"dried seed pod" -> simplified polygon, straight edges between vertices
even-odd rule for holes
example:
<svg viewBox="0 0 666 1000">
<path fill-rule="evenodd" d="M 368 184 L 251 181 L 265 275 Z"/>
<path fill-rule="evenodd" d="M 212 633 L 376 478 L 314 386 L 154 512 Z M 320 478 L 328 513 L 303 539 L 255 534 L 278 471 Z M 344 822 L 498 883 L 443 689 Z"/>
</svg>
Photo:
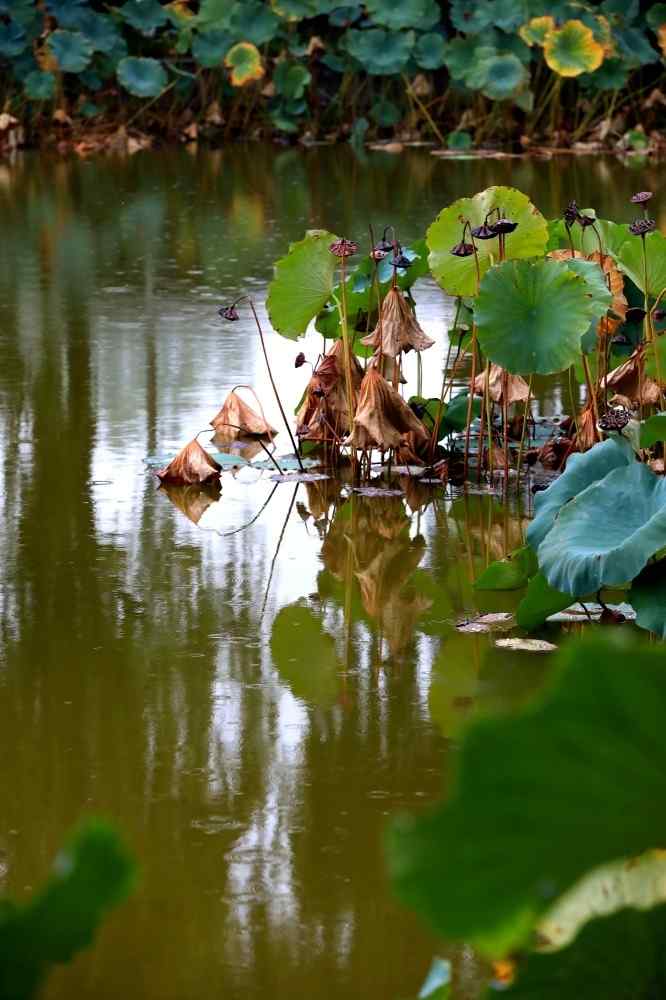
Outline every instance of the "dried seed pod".
<svg viewBox="0 0 666 1000">
<path fill-rule="evenodd" d="M 565 223 L 568 227 L 572 227 L 578 220 L 580 213 L 575 200 L 571 200 L 565 209 L 563 215 Z"/>
<path fill-rule="evenodd" d="M 633 194 L 630 200 L 632 204 L 644 204 L 651 200 L 653 193 L 649 191 L 643 191 Z"/>
<path fill-rule="evenodd" d="M 392 258 L 391 264 L 395 268 L 407 269 L 412 266 L 412 261 L 408 258 L 401 252 Z"/>
<path fill-rule="evenodd" d="M 577 220 L 580 226 L 584 229 L 595 224 L 596 220 L 595 217 L 579 213 Z"/>
<path fill-rule="evenodd" d="M 518 223 L 505 218 L 499 218 L 491 227 L 496 234 L 508 234 L 514 232 L 518 225 Z"/>
<path fill-rule="evenodd" d="M 226 307 L 222 307 L 218 310 L 218 314 L 224 319 L 228 321 L 236 321 L 240 318 L 236 308 L 235 303 L 231 305 Z"/>
<path fill-rule="evenodd" d="M 192 439 L 168 465 L 156 473 L 161 482 L 177 485 L 203 484 L 219 479 L 222 468 L 215 460 L 211 458 L 196 439 Z"/>
<path fill-rule="evenodd" d="M 329 251 L 337 257 L 344 258 L 354 255 L 358 252 L 358 243 L 342 238 L 329 245 Z"/>
<path fill-rule="evenodd" d="M 458 257 L 468 257 L 474 254 L 475 250 L 474 245 L 463 241 L 462 241 L 451 248 L 450 253 Z"/>
<path fill-rule="evenodd" d="M 654 219 L 644 218 L 645 219 L 637 218 L 629 226 L 629 231 L 634 235 L 642 237 L 652 232 L 656 229 L 656 222 Z"/>
<path fill-rule="evenodd" d="M 620 431 L 626 427 L 632 416 L 631 412 L 623 407 L 614 407 L 608 409 L 599 419 L 598 423 L 599 429 L 605 432 Z"/>
<path fill-rule="evenodd" d="M 497 238 L 497 234 L 494 230 L 494 227 L 484 222 L 482 225 L 472 229 L 471 233 L 474 238 L 482 240 L 488 240 Z"/>
<path fill-rule="evenodd" d="M 306 363 L 306 358 L 304 352 L 299 352 L 295 358 L 294 367 L 299 368 Z"/>
</svg>

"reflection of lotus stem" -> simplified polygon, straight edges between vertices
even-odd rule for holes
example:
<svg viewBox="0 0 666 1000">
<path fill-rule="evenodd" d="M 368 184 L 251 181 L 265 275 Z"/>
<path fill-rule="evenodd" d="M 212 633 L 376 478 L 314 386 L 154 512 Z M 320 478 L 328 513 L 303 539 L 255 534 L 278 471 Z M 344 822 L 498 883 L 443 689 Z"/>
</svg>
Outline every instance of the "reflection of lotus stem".
<svg viewBox="0 0 666 1000">
<path fill-rule="evenodd" d="M 664 407 L 664 400 L 662 386 L 661 367 L 658 347 L 652 322 L 652 313 L 649 307 L 648 274 L 647 249 L 645 235 L 641 236 L 643 264 L 644 296 L 644 308 L 645 312 L 644 323 L 644 334 L 645 340 L 651 344 L 654 355 L 658 386 L 659 386 L 660 409 L 663 411 Z M 642 397 L 640 403 L 642 417 Z M 663 289 L 659 297 L 663 294 Z"/>
<path fill-rule="evenodd" d="M 520 484 L 520 477 L 524 448 L 526 429 L 528 425 L 532 390 L 533 375 L 530 373 L 528 384 L 528 394 L 525 404 L 523 424 L 521 435 L 517 465 L 517 487 L 519 490 Z"/>
<path fill-rule="evenodd" d="M 262 349 L 266 364 L 267 370 L 277 403 L 279 408 L 296 457 L 301 471 L 305 471 L 301 459 L 299 451 L 294 438 L 282 404 L 279 395 L 272 373 L 268 356 L 265 344 L 264 334 L 255 309 L 254 304 L 251 298 L 247 297 L 248 302 L 251 310 L 259 333 Z"/>
<path fill-rule="evenodd" d="M 276 563 L 285 532 L 294 504 L 298 490 L 300 484 L 296 484 L 294 490 L 281 531 L 272 560 L 267 584 L 262 605 L 260 616 L 260 621 L 262 620 L 265 611 L 270 589 Z"/>
</svg>

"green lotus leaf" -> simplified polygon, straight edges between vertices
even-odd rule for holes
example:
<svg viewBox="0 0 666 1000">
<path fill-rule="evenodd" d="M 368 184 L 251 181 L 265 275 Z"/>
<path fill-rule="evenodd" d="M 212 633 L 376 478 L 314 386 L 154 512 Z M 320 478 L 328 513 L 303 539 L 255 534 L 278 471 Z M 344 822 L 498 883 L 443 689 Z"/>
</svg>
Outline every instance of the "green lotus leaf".
<svg viewBox="0 0 666 1000">
<path fill-rule="evenodd" d="M 479 40 L 478 36 L 470 36 L 466 38 L 457 37 L 446 43 L 444 47 L 444 63 L 450 74 L 454 80 L 461 80 L 470 89 L 481 89 L 485 84 L 487 68 L 487 61 L 495 56 L 497 52 L 495 47 Z"/>
<path fill-rule="evenodd" d="M 529 46 L 535 45 L 544 46 L 547 35 L 556 28 L 554 17 L 550 15 L 544 15 L 533 18 L 519 29 L 520 38 Z"/>
<path fill-rule="evenodd" d="M 397 31 L 412 28 L 426 31 L 434 26 L 440 21 L 441 15 L 438 5 L 434 0 L 402 0 L 398 3 L 393 0 L 366 0 L 365 6 L 368 13 L 376 24 Z"/>
<path fill-rule="evenodd" d="M 429 228 L 426 237 L 430 253 L 429 262 L 434 277 L 449 295 L 473 296 L 476 291 L 476 271 L 474 257 L 460 258 L 451 254 L 451 248 L 460 241 L 462 232 L 460 217 L 468 219 L 473 227 L 481 225 L 489 212 L 498 207 L 509 218 L 518 223 L 518 228 L 506 238 L 506 253 L 508 259 L 535 257 L 543 254 L 548 237 L 547 222 L 525 194 L 513 188 L 494 185 L 471 198 L 459 199 L 443 210 Z M 482 276 L 496 259 L 498 251 L 496 239 L 478 242 L 479 267 Z"/>
<path fill-rule="evenodd" d="M 282 680 L 288 684 L 294 696 L 311 705 L 328 706 L 334 703 L 337 697 L 339 682 L 338 676 L 343 668 L 337 657 L 333 638 L 322 630 L 320 620 L 303 604 L 297 603 L 281 609 L 273 623 L 271 638 L 271 652 L 273 660 Z"/>
<path fill-rule="evenodd" d="M 634 579 L 656 553 L 666 545 L 666 480 L 660 479 L 644 465 L 634 464 L 611 471 L 604 479 L 589 486 L 561 509 L 550 531 L 538 548 L 539 565 L 551 586 L 577 597 L 596 592 L 604 586 L 620 586 Z"/>
<path fill-rule="evenodd" d="M 581 350 L 581 337 L 588 330 L 593 314 L 592 303 L 583 280 L 572 273 L 564 262 L 541 260 L 537 261 L 508 261 L 489 270 L 481 281 L 475 316 L 480 347 L 489 359 L 515 374 L 550 374 L 564 370 L 577 360 Z"/>
<path fill-rule="evenodd" d="M 377 124 L 383 127 L 390 127 L 395 125 L 402 119 L 402 112 L 394 103 L 388 100 L 379 100 L 370 108 L 370 116 Z"/>
<path fill-rule="evenodd" d="M 649 234 L 645 238 L 647 257 L 647 290 L 650 295 L 657 296 L 666 286 L 666 237 L 659 230 Z M 641 291 L 645 292 L 645 285 L 643 265 L 642 238 L 630 234 L 615 255 L 620 268 Z"/>
<path fill-rule="evenodd" d="M 641 424 L 640 437 L 640 444 L 641 448 L 648 448 L 660 442 L 666 442 L 666 413 L 661 412 L 650 417 Z"/>
<path fill-rule="evenodd" d="M 467 417 L 469 390 L 463 390 L 451 399 L 447 407 L 441 422 L 441 430 L 445 433 L 454 433 L 459 432 L 465 429 L 467 425 Z M 472 408 L 471 412 L 472 420 L 480 416 L 481 406 L 481 399 L 475 398 L 472 404 Z"/>
<path fill-rule="evenodd" d="M 159 96 L 166 86 L 168 77 L 164 68 L 158 60 L 146 57 L 126 57 L 118 62 L 117 77 L 122 86 L 132 95 L 143 98 Z"/>
<path fill-rule="evenodd" d="M 582 278 L 586 285 L 586 291 L 591 300 L 593 317 L 598 319 L 605 315 L 613 301 L 613 296 L 607 285 L 603 271 L 596 261 L 590 261 L 577 258 L 564 260 L 567 267 L 575 274 Z"/>
<path fill-rule="evenodd" d="M 503 32 L 496 32 L 494 44 L 497 50 L 501 54 L 510 54 L 515 55 L 526 67 L 532 60 L 533 54 L 528 45 L 522 40 L 518 34 L 506 34 Z"/>
<path fill-rule="evenodd" d="M 661 842 L 666 815 L 662 792 L 666 755 L 663 738 L 663 720 L 666 709 L 666 684 L 663 652 L 596 639 L 572 644 L 557 656 L 555 682 L 542 700 L 532 702 L 518 716 L 478 719 L 465 733 L 451 797 L 421 817 L 394 824 L 389 842 L 389 857 L 394 883 L 403 901 L 419 911 L 442 937 L 463 939 L 496 956 L 519 946 L 528 938 L 538 916 L 588 871 L 610 861 L 639 854 Z M 559 998 L 588 995 L 576 989 L 553 994 Z"/>
<path fill-rule="evenodd" d="M 474 583 L 475 589 L 480 590 L 502 591 L 519 589 L 527 585 L 531 576 L 535 574 L 538 568 L 534 552 L 530 546 L 526 545 L 507 555 L 504 559 L 493 562 L 484 571 Z"/>
<path fill-rule="evenodd" d="M 568 460 L 564 473 L 545 490 L 536 495 L 534 503 L 534 517 L 527 530 L 527 540 L 535 552 L 550 531 L 560 510 L 571 500 L 591 485 L 598 482 L 615 469 L 627 467 L 635 462 L 635 456 L 631 445 L 622 438 L 614 437 L 596 445 L 585 453 L 572 455 Z"/>
<path fill-rule="evenodd" d="M 405 68 L 414 47 L 415 36 L 413 31 L 393 32 L 378 28 L 364 30 L 350 29 L 346 36 L 346 48 L 350 55 L 359 62 L 370 75 L 391 75 L 402 72 Z"/>
<path fill-rule="evenodd" d="M 482 33 L 492 26 L 494 19 L 494 4 L 488 0 L 451 0 L 450 9 L 450 18 L 453 25 L 456 30 L 466 35 Z"/>
<path fill-rule="evenodd" d="M 538 572 L 529 581 L 526 593 L 519 604 L 516 614 L 516 619 L 519 627 L 529 632 L 541 628 L 550 616 L 564 610 L 574 602 L 571 595 L 563 593 L 551 587 L 542 573 Z"/>
<path fill-rule="evenodd" d="M 79 73 L 83 71 L 89 63 L 93 54 L 93 48 L 91 43 L 82 33 L 58 29 L 52 32 L 48 37 L 48 47 L 58 63 L 60 70 L 64 72 Z"/>
<path fill-rule="evenodd" d="M 414 59 L 419 67 L 428 70 L 435 70 L 440 68 L 444 65 L 445 59 L 445 40 L 442 35 L 434 32 L 430 32 L 419 36 L 416 42 L 413 53 Z"/>
<path fill-rule="evenodd" d="M 193 20 L 195 20 L 195 26 L 199 27 L 214 28 L 217 30 L 223 30 L 228 28 L 231 14 L 235 5 L 235 0 L 201 0 L 198 13 Z"/>
<path fill-rule="evenodd" d="M 631 239 L 636 239 L 630 235 L 627 224 L 619 224 L 606 220 L 596 218 L 595 225 L 599 232 L 604 253 L 617 257 L 623 244 Z M 576 225 L 569 230 L 574 249 L 586 254 L 599 251 L 598 242 L 594 232 Z M 563 218 L 548 221 L 549 239 L 547 249 L 570 249 L 570 244 Z M 585 208 L 584 214 L 594 216 L 596 215 L 593 209 Z"/>
<path fill-rule="evenodd" d="M 26 96 L 32 100 L 49 100 L 54 98 L 56 93 L 56 76 L 51 72 L 36 70 L 27 75 L 23 83 Z"/>
<path fill-rule="evenodd" d="M 666 979 L 666 963 L 664 956 L 666 941 L 666 904 L 643 912 L 630 907 L 608 916 L 596 918 L 585 926 L 578 937 L 564 949 L 545 953 L 531 953 L 520 967 L 515 982 L 501 990 L 501 996 L 510 1000 L 559 1000 L 566 997 L 583 997 L 587 1000 L 647 1000 L 661 993 Z M 491 987 L 486 994 L 486 1000 L 498 997 L 500 993 Z"/>
<path fill-rule="evenodd" d="M 546 34 L 544 42 L 544 54 L 547 65 L 561 77 L 575 77 L 585 72 L 593 72 L 602 64 L 604 57 L 604 48 L 594 37 L 593 30 L 578 19 L 568 20 L 561 28 L 552 29 Z"/>
<path fill-rule="evenodd" d="M 0 22 L 0 57 L 11 59 L 19 55 L 29 47 L 29 40 L 23 27 L 13 20 L 6 23 Z"/>
<path fill-rule="evenodd" d="M 249 42 L 239 42 L 228 51 L 224 60 L 225 67 L 231 71 L 230 80 L 233 86 L 238 87 L 244 86 L 248 83 L 262 78 L 265 72 L 260 52 L 255 45 Z"/>
<path fill-rule="evenodd" d="M 112 51 L 121 36 L 111 16 L 98 13 L 85 6 L 68 6 L 66 14 L 58 17 L 59 27 L 83 33 L 92 46 L 93 50 L 107 54 Z"/>
<path fill-rule="evenodd" d="M 340 0 L 271 0 L 271 5 L 276 14 L 290 21 L 296 21 L 306 18 L 328 14 L 340 7 Z"/>
<path fill-rule="evenodd" d="M 511 33 L 518 29 L 524 18 L 527 7 L 527 3 L 514 0 L 494 0 L 492 7 L 492 24 L 503 32 Z"/>
<path fill-rule="evenodd" d="M 212 28 L 194 34 L 192 41 L 192 54 L 199 65 L 208 68 L 213 68 L 221 65 L 225 55 L 232 46 L 233 39 L 230 33 L 225 30 Z"/>
<path fill-rule="evenodd" d="M 646 23 L 653 31 L 658 32 L 661 27 L 666 24 L 666 3 L 657 3 L 650 7 L 645 16 Z"/>
<path fill-rule="evenodd" d="M 290 63 L 286 60 L 280 60 L 276 65 L 273 75 L 273 81 L 277 93 L 289 100 L 298 100 L 303 97 L 311 80 L 311 75 L 305 66 L 299 63 Z"/>
<path fill-rule="evenodd" d="M 279 20 L 275 13 L 261 0 L 243 0 L 234 4 L 228 22 L 229 31 L 234 35 L 236 40 L 250 42 L 257 46 L 261 46 L 273 40 L 279 27 Z"/>
<path fill-rule="evenodd" d="M 653 63 L 659 60 L 659 55 L 652 46 L 646 34 L 641 28 L 635 27 L 616 28 L 613 35 L 616 43 L 617 51 L 629 68 L 636 68 Z"/>
<path fill-rule="evenodd" d="M 148 37 L 154 35 L 157 29 L 168 22 L 168 14 L 164 6 L 156 0 L 128 0 L 119 10 L 123 19 L 137 31 Z"/>
<path fill-rule="evenodd" d="M 486 78 L 483 93 L 494 100 L 503 100 L 508 98 L 526 82 L 528 75 L 523 63 L 512 53 L 498 55 L 490 59 L 486 66 Z"/>
<path fill-rule="evenodd" d="M 303 240 L 291 245 L 287 255 L 275 263 L 275 276 L 268 289 L 267 308 L 271 323 L 275 330 L 285 336 L 294 339 L 303 334 L 312 319 L 323 309 L 333 290 L 335 271 L 339 260 L 330 251 L 328 247 L 340 237 L 324 230 L 309 231 Z"/>
<path fill-rule="evenodd" d="M 618 90 L 624 89 L 627 83 L 630 70 L 622 59 L 612 58 L 605 59 L 603 63 L 594 73 L 581 75 L 579 81 L 583 85 L 597 91 Z"/>
<path fill-rule="evenodd" d="M 663 561 L 659 560 L 655 565 L 648 565 L 633 582 L 628 598 L 636 613 L 636 623 L 639 627 L 654 633 L 661 639 L 666 639 L 666 573 Z"/>
<path fill-rule="evenodd" d="M 472 147 L 472 138 L 469 132 L 463 131 L 453 131 L 447 135 L 447 148 L 452 150 L 467 151 Z"/>
</svg>

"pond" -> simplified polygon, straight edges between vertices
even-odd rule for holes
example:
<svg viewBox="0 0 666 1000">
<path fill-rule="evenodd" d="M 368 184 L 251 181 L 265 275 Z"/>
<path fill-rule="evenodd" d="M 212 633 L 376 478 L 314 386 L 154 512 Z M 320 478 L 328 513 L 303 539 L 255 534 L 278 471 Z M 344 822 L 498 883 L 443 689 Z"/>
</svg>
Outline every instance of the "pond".
<svg viewBox="0 0 666 1000">
<path fill-rule="evenodd" d="M 414 916 L 394 902 L 385 873 L 382 835 L 389 815 L 435 800 L 447 779 L 463 723 L 476 713 L 518 705 L 538 689 L 549 669 L 549 657 L 500 649 L 491 636 L 457 633 L 455 623 L 480 611 L 511 610 L 511 595 L 475 594 L 471 583 L 484 566 L 519 545 L 530 510 L 482 493 L 423 488 L 405 479 L 403 496 L 354 496 L 338 481 L 275 485 L 266 472 L 244 468 L 223 474 L 221 496 L 158 489 L 145 457 L 173 453 L 209 422 L 234 384 L 253 384 L 273 425 L 280 426 L 252 324 L 223 325 L 216 310 L 244 290 L 262 306 L 273 263 L 308 228 L 323 226 L 366 243 L 368 227 L 393 223 L 404 241 L 419 237 L 444 204 L 496 182 L 524 189 L 547 215 L 557 214 L 571 197 L 609 217 L 622 215 L 632 190 L 655 187 L 654 168 L 604 159 L 448 161 L 416 148 L 399 157 L 377 152 L 358 157 L 347 147 L 304 150 L 252 145 L 138 155 L 126 160 L 61 161 L 30 155 L 0 167 L 0 432 L 2 436 L 0 551 L 0 788 L 0 893 L 24 899 L 43 878 L 65 833 L 87 813 L 109 816 L 123 833 L 141 865 L 140 888 L 106 925 L 95 948 L 49 979 L 47 998 L 147 998 L 415 997 L 437 945 Z M 433 282 L 423 281 L 416 294 L 422 326 L 438 341 L 424 361 L 424 392 L 438 394 L 451 306 Z M 317 359 L 318 337 L 296 344 L 271 334 L 267 342 L 288 413 L 294 410 L 307 379 L 293 376 L 296 352 Z M 467 948 L 450 953 L 461 998 L 475 996 L 476 958 Z M 535 393 L 542 413 L 556 415 L 565 409 L 559 382 L 539 382 Z"/>
</svg>

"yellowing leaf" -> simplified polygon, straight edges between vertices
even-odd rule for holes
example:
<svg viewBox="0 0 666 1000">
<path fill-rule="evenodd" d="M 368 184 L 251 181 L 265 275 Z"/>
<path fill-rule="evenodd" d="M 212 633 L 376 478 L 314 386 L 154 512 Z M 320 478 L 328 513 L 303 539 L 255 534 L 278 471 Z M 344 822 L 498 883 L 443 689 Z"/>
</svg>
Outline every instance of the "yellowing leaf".
<svg viewBox="0 0 666 1000">
<path fill-rule="evenodd" d="M 559 75 L 563 77 L 575 77 L 585 72 L 594 72 L 604 60 L 604 48 L 595 40 L 592 30 L 577 19 L 566 21 L 562 28 L 549 31 L 545 38 L 544 53 L 547 65 Z"/>
<path fill-rule="evenodd" d="M 522 40 L 530 47 L 534 44 L 543 46 L 546 36 L 549 32 L 554 30 L 556 26 L 554 18 L 549 15 L 533 18 L 526 24 L 522 25 L 519 29 L 519 34 Z"/>
<path fill-rule="evenodd" d="M 261 79 L 265 72 L 260 53 L 256 46 L 249 42 L 240 42 L 233 46 L 227 53 L 224 60 L 225 67 L 231 71 L 230 79 L 233 86 L 240 87 L 252 81 Z"/>
</svg>

